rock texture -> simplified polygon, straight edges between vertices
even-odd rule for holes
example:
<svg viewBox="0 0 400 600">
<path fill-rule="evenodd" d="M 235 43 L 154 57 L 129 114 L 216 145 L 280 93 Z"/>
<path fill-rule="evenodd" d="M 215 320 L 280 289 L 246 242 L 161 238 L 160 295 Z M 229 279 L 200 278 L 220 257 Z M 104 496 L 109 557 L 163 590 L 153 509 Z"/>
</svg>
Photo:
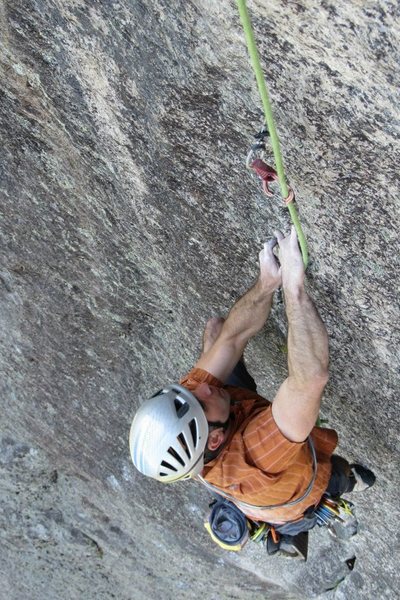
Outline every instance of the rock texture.
<svg viewBox="0 0 400 600">
<path fill-rule="evenodd" d="M 397 2 L 249 1 L 259 47 L 268 79 L 289 180 L 297 192 L 299 211 L 311 251 L 310 288 L 331 333 L 331 379 L 324 401 L 323 417 L 340 432 L 340 451 L 351 459 L 368 463 L 379 475 L 375 488 L 356 501 L 361 532 L 349 542 L 332 541 L 324 531 L 313 531 L 307 565 L 267 558 L 257 545 L 232 556 L 213 546 L 201 524 L 207 510 L 208 495 L 192 483 L 166 488 L 139 476 L 130 464 L 127 442 L 130 421 L 141 399 L 188 370 L 197 357 L 203 321 L 211 314 L 224 313 L 256 276 L 259 244 L 277 227 L 288 228 L 288 217 L 277 198 L 269 202 L 244 167 L 245 154 L 263 118 L 234 2 L 143 0 L 4 0 L 0 5 L 1 228 L 0 323 L 2 420 L 0 515 L 1 592 L 7 600 L 197 598 L 284 599 L 324 597 L 329 599 L 396 598 L 399 587 L 396 559 L 399 475 L 399 344 L 398 278 L 399 266 L 397 170 L 398 163 L 399 16 Z M 284 347 L 285 325 L 282 307 L 278 302 L 266 330 L 249 345 L 247 359 L 261 390 L 271 399 L 286 372 Z M 345 562 L 356 556 L 352 572 Z"/>
</svg>

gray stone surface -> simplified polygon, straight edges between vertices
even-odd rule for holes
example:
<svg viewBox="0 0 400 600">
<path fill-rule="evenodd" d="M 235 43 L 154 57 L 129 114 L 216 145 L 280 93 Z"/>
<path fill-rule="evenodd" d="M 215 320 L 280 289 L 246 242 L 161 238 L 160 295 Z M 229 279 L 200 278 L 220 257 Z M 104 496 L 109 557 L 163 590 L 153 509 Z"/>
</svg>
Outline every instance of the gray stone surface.
<svg viewBox="0 0 400 600">
<path fill-rule="evenodd" d="M 398 597 L 399 379 L 398 243 L 399 219 L 397 182 L 398 148 L 399 31 L 397 2 L 249 2 L 269 84 L 289 178 L 297 193 L 299 211 L 311 251 L 310 289 L 327 324 L 331 341 L 331 375 L 322 414 L 340 433 L 340 451 L 351 459 L 366 462 L 379 474 L 376 487 L 356 501 L 361 533 L 349 542 L 334 541 L 323 531 L 313 531 L 307 565 L 267 558 L 257 545 L 232 556 L 213 546 L 202 526 L 208 496 L 193 483 L 164 488 L 139 476 L 130 465 L 127 442 L 130 421 L 141 398 L 187 371 L 197 357 L 202 324 L 210 314 L 224 313 L 256 276 L 259 243 L 277 227 L 286 228 L 289 220 L 278 199 L 265 200 L 256 181 L 244 169 L 244 157 L 262 116 L 234 2 L 166 1 L 7 0 L 0 3 L 1 232 L 0 245 L 0 334 L 2 421 L 0 513 L 1 593 L 8 600 L 36 599 L 261 598 L 392 599 Z M 247 359 L 262 391 L 271 398 L 285 375 L 283 306 L 277 304 L 267 328 L 249 346 Z M 344 562 L 356 555 L 355 569 L 350 572 Z"/>
</svg>

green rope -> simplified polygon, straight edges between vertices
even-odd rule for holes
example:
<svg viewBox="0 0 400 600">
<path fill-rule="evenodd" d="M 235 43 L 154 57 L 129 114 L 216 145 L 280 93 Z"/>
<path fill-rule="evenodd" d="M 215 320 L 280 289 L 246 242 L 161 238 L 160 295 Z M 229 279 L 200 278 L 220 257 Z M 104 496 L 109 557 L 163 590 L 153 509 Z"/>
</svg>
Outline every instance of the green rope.
<svg viewBox="0 0 400 600">
<path fill-rule="evenodd" d="M 237 3 L 242 24 L 245 35 L 252 66 L 256 77 L 257 83 L 265 114 L 265 119 L 269 132 L 279 180 L 282 197 L 287 198 L 289 191 L 286 181 L 279 140 L 274 121 L 270 100 L 261 65 L 251 24 L 245 0 L 237 0 Z M 287 205 L 292 222 L 295 227 L 300 246 L 305 267 L 307 267 L 308 261 L 308 252 L 306 239 L 302 230 L 296 208 L 292 202 Z"/>
</svg>

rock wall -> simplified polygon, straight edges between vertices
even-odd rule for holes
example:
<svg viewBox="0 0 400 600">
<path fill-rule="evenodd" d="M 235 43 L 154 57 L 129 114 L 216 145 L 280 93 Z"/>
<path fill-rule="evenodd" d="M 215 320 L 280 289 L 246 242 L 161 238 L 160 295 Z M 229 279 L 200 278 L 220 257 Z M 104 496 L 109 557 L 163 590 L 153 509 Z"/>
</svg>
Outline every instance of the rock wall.
<svg viewBox="0 0 400 600">
<path fill-rule="evenodd" d="M 397 195 L 399 54 L 398 5 L 392 1 L 331 3 L 314 1 L 248 2 L 268 81 L 288 175 L 296 191 L 301 221 L 310 246 L 309 287 L 330 332 L 331 375 L 321 415 L 340 433 L 340 453 L 369 464 L 379 476 L 375 487 L 356 501 L 361 531 L 350 543 L 331 540 L 325 531 L 313 531 L 307 565 L 267 557 L 257 545 L 232 556 L 213 546 L 202 526 L 209 497 L 193 483 L 163 487 L 138 475 L 130 464 L 127 442 L 130 421 L 141 399 L 188 370 L 199 352 L 202 326 L 209 314 L 224 314 L 256 277 L 259 244 L 277 228 L 287 229 L 288 217 L 278 198 L 267 200 L 243 164 L 249 145 L 263 118 L 234 2 L 142 0 L 6 0 L 0 3 L 1 230 L 0 299 L 1 399 L 1 587 L 8 600 L 78 599 L 219 598 L 395 598 L 399 587 L 396 556 L 399 473 L 399 314 L 398 310 L 399 224 Z M 266 329 L 248 347 L 247 360 L 262 392 L 271 399 L 286 373 L 285 324 L 282 306 L 278 301 Z M 345 560 L 356 556 L 355 568 L 350 572 Z"/>
</svg>

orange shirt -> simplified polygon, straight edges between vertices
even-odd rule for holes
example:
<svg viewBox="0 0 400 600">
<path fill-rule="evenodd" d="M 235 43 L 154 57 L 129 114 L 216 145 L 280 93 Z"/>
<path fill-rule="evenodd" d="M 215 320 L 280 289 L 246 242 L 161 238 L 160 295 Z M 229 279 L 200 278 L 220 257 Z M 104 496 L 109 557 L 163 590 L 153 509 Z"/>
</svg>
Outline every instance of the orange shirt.
<svg viewBox="0 0 400 600">
<path fill-rule="evenodd" d="M 205 466 L 201 477 L 240 501 L 259 506 L 285 503 L 301 497 L 309 485 L 313 473 L 311 453 L 307 442 L 297 443 L 289 440 L 281 433 L 274 420 L 270 403 L 256 393 L 246 389 L 224 385 L 221 381 L 202 369 L 194 368 L 179 382 L 192 392 L 202 381 L 214 386 L 224 387 L 229 391 L 232 401 L 231 411 L 234 418 L 233 430 L 219 455 Z M 308 507 L 317 505 L 327 487 L 331 473 L 330 458 L 337 444 L 337 433 L 331 429 L 315 427 L 311 433 L 317 455 L 317 475 L 310 493 L 302 502 L 289 507 L 262 510 L 240 507 L 247 516 L 257 520 L 279 523 L 300 518 Z"/>
</svg>

